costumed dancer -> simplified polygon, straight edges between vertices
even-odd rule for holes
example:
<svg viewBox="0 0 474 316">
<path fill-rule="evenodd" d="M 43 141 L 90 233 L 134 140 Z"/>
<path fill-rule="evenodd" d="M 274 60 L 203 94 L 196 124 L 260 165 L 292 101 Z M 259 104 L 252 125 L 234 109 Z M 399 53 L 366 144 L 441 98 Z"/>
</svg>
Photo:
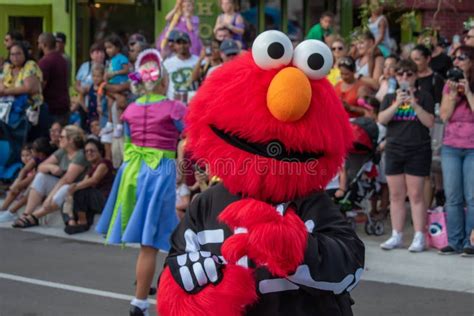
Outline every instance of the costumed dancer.
<svg viewBox="0 0 474 316">
<path fill-rule="evenodd" d="M 331 51 L 324 43 L 316 40 L 306 40 L 293 49 L 290 39 L 280 31 L 266 31 L 255 39 L 251 52 L 245 53 L 216 70 L 204 83 L 191 103 L 186 122 L 187 148 L 195 158 L 208 162 L 210 174 L 220 177 L 223 182 L 208 189 L 194 199 L 171 239 L 171 248 L 159 281 L 158 296 L 158 311 L 161 316 L 178 315 L 234 316 L 239 315 L 352 315 L 349 291 L 357 285 L 363 271 L 364 261 L 364 245 L 323 189 L 341 166 L 353 139 L 348 117 L 332 86 L 325 78 L 332 65 Z"/>
<path fill-rule="evenodd" d="M 155 271 L 156 256 L 158 249 L 168 251 L 170 247 L 169 238 L 178 223 L 178 219 L 175 210 L 176 166 L 175 160 L 178 139 L 183 127 L 183 118 L 187 108 L 181 103 L 166 99 L 166 79 L 163 75 L 162 62 L 158 50 L 148 49 L 139 54 L 135 66 L 136 72 L 130 75 L 132 86 L 141 97 L 127 107 L 122 116 L 124 123 L 125 139 L 124 162 L 118 171 L 110 194 L 97 227 L 98 232 L 106 235 L 107 242 L 116 244 L 127 243 L 139 243 L 141 247 L 136 266 L 136 294 L 131 303 L 130 316 L 149 315 L 147 298 Z"/>
</svg>

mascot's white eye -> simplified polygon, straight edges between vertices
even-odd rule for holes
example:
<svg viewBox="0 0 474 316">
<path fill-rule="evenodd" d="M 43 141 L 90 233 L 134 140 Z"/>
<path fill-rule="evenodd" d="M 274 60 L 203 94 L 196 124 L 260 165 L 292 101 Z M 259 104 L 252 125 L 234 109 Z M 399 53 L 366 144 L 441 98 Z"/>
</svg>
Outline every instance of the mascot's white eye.
<svg viewBox="0 0 474 316">
<path fill-rule="evenodd" d="M 320 79 L 326 76 L 332 67 L 333 61 L 333 56 L 328 46 L 322 42 L 317 40 L 305 40 L 296 47 L 294 51 L 293 61 L 293 65 L 297 67 L 305 73 L 310 79 Z"/>
<path fill-rule="evenodd" d="M 254 61 L 259 68 L 266 70 L 273 69 L 288 65 L 291 61 L 293 54 L 293 49 L 291 41 L 283 32 L 272 30 L 261 33 L 255 40 L 252 46 L 252 53 Z"/>
</svg>

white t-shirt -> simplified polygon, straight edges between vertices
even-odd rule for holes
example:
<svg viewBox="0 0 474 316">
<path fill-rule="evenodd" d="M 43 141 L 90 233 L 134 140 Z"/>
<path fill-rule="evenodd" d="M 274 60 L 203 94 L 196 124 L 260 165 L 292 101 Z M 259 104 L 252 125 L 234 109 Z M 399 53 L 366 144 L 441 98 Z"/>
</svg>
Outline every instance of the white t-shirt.
<svg viewBox="0 0 474 316">
<path fill-rule="evenodd" d="M 182 197 L 189 196 L 191 193 L 189 189 L 186 184 L 182 183 L 184 184 L 179 185 L 176 189 L 176 204 L 177 204 L 181 201 Z"/>
<path fill-rule="evenodd" d="M 165 60 L 163 64 L 169 76 L 169 85 L 167 93 L 167 98 L 173 100 L 174 98 L 175 91 L 192 91 L 193 89 L 191 78 L 193 70 L 199 58 L 195 55 L 191 55 L 191 57 L 185 60 L 179 59 L 177 55 L 175 55 Z"/>
</svg>

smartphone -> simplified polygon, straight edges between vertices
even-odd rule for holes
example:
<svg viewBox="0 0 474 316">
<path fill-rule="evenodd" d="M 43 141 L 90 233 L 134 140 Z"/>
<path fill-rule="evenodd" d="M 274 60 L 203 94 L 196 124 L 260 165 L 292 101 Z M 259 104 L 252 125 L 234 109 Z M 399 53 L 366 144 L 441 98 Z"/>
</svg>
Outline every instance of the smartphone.
<svg viewBox="0 0 474 316">
<path fill-rule="evenodd" d="M 453 36 L 452 41 L 453 44 L 459 44 L 460 42 L 460 36 L 456 34 L 456 35 Z"/>
<path fill-rule="evenodd" d="M 205 48 L 205 52 L 206 56 L 210 56 L 212 52 L 211 47 L 210 48 L 209 46 Z"/>
<path fill-rule="evenodd" d="M 399 85 L 401 90 L 406 93 L 409 91 L 409 83 L 407 82 L 401 82 Z"/>
<path fill-rule="evenodd" d="M 198 172 L 203 174 L 207 172 L 198 165 L 199 164 L 194 164 L 194 170 Z"/>
</svg>

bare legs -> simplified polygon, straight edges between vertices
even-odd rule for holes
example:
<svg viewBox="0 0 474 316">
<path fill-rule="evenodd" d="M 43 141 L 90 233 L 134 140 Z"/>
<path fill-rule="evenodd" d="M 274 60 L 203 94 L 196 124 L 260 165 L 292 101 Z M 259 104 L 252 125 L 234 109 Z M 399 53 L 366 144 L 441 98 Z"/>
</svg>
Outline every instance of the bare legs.
<svg viewBox="0 0 474 316">
<path fill-rule="evenodd" d="M 32 214 L 35 209 L 42 203 L 44 197 L 34 189 L 32 188 L 29 192 L 25 210 L 24 213 L 25 214 Z"/>
<path fill-rule="evenodd" d="M 136 291 L 135 295 L 137 299 L 143 300 L 147 299 L 152 282 L 154 277 L 156 264 L 156 257 L 158 250 L 154 248 L 147 246 L 142 245 L 139 254 L 136 265 L 136 278 L 137 282 Z"/>
<path fill-rule="evenodd" d="M 387 180 L 390 192 L 391 218 L 393 229 L 399 232 L 403 232 L 406 216 L 405 200 L 408 193 L 412 214 L 412 218 L 415 232 L 423 232 L 425 225 L 426 208 L 423 193 L 424 181 L 424 177 L 401 174 L 402 175 L 395 175 L 387 176 Z"/>
</svg>

